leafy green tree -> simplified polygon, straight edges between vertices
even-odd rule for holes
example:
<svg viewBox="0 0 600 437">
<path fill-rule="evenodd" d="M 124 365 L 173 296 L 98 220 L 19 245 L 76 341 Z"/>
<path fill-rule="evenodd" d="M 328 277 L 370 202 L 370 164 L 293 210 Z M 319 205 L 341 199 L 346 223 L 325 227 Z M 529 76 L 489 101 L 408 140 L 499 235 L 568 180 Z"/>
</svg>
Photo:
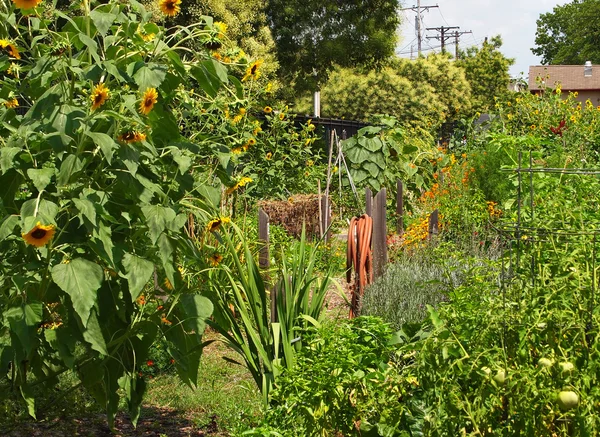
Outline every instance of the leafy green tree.
<svg viewBox="0 0 600 437">
<path fill-rule="evenodd" d="M 560 6 L 556 6 L 552 12 L 541 14 L 537 22 L 537 27 L 535 43 L 536 47 L 531 49 L 534 54 L 542 57 L 542 64 L 582 64 L 588 60 L 594 63 L 600 62 L 600 28 L 597 23 L 600 15 L 600 0 L 574 0 L 573 2 Z"/>
<path fill-rule="evenodd" d="M 277 49 L 277 55 L 281 68 L 280 73 L 287 81 L 292 82 L 297 90 L 316 89 L 327 81 L 329 74 L 335 66 L 350 67 L 374 64 L 392 55 L 397 41 L 396 32 L 399 22 L 397 11 L 399 4 L 398 0 L 350 0 L 346 1 L 318 0 L 293 1 L 287 0 L 270 0 L 268 7 L 268 14 Z"/>
<path fill-rule="evenodd" d="M 514 63 L 514 59 L 508 58 L 499 50 L 502 44 L 500 35 L 491 38 L 483 43 L 482 47 L 472 46 L 461 52 L 460 59 L 457 64 L 465 70 L 465 76 L 471 87 L 473 110 L 482 112 L 487 110 L 494 105 L 494 98 L 504 98 L 509 91 L 508 86 L 510 82 L 509 68 Z"/>
</svg>

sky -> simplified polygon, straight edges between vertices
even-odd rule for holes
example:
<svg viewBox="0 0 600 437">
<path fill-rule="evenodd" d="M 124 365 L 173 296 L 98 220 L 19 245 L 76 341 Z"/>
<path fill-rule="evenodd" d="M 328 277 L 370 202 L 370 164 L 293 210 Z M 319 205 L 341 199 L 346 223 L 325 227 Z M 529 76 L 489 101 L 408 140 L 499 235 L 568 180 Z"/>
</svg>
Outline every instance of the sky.
<svg viewBox="0 0 600 437">
<path fill-rule="evenodd" d="M 529 65 L 541 65 L 541 59 L 533 54 L 530 49 L 535 46 L 536 21 L 542 13 L 551 12 L 555 6 L 565 4 L 571 1 L 546 0 L 421 0 L 421 6 L 439 6 L 422 12 L 423 27 L 457 26 L 461 27 L 450 31 L 472 31 L 472 34 L 460 35 L 459 44 L 462 48 L 474 45 L 481 45 L 485 38 L 500 34 L 503 41 L 501 49 L 505 56 L 516 59 L 510 70 L 511 76 L 527 78 Z M 396 52 L 402 57 L 410 57 L 412 44 L 415 57 L 417 50 L 417 42 L 415 28 L 415 11 L 403 11 L 403 23 L 401 27 L 401 40 Z M 431 52 L 431 47 L 440 52 L 440 41 L 435 39 L 426 39 L 425 36 L 435 36 L 440 34 L 434 31 L 425 31 L 422 46 L 425 54 Z M 454 38 L 450 38 L 446 44 L 446 51 L 454 53 Z M 417 0 L 403 0 L 404 8 L 416 6 Z"/>
</svg>

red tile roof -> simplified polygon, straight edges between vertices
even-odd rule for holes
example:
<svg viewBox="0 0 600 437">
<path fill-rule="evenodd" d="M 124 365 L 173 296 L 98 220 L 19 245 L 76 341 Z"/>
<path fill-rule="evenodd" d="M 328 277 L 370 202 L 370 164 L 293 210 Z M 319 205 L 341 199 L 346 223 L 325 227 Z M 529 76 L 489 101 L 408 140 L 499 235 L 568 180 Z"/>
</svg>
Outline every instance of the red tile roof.
<svg viewBox="0 0 600 437">
<path fill-rule="evenodd" d="M 542 89 L 543 85 L 535 80 L 539 77 L 542 78 L 546 87 L 555 88 L 556 83 L 560 83 L 562 90 L 567 91 L 590 90 L 600 90 L 600 66 L 592 65 L 592 77 L 584 77 L 584 65 L 550 65 L 542 66 L 529 66 L 529 89 L 533 91 Z"/>
</svg>

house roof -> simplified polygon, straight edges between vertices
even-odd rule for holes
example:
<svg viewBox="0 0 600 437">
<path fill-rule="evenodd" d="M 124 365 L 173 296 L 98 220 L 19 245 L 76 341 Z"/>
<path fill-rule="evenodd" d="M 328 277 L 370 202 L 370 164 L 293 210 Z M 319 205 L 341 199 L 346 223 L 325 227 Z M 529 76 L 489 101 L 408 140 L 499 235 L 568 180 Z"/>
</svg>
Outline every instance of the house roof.
<svg viewBox="0 0 600 437">
<path fill-rule="evenodd" d="M 533 91 L 542 89 L 543 85 L 535 80 L 539 77 L 542 78 L 546 87 L 555 88 L 556 84 L 560 83 L 561 89 L 566 91 L 587 90 L 600 90 L 600 66 L 592 66 L 592 76 L 588 77 L 584 76 L 584 65 L 539 65 L 539 66 L 529 66 L 529 89 Z"/>
</svg>

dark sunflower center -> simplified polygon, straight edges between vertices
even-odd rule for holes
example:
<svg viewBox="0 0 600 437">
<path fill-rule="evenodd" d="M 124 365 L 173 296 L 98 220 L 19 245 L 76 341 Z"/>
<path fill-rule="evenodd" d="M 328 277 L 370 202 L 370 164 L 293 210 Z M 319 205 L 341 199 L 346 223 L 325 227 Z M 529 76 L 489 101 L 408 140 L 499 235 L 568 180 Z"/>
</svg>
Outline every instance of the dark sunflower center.
<svg viewBox="0 0 600 437">
<path fill-rule="evenodd" d="M 94 102 L 97 103 L 101 103 L 103 99 L 103 98 L 102 94 L 97 94 L 95 97 L 95 98 Z"/>
<path fill-rule="evenodd" d="M 32 237 L 36 239 L 40 239 L 44 238 L 47 233 L 47 231 L 43 229 L 35 229 L 31 234 Z"/>
<path fill-rule="evenodd" d="M 251 74 L 254 75 L 255 75 L 258 67 L 257 65 L 253 65 L 251 68 Z"/>
<path fill-rule="evenodd" d="M 175 8 L 175 1 L 168 1 L 166 4 L 166 8 L 169 10 L 174 10 Z"/>
</svg>

